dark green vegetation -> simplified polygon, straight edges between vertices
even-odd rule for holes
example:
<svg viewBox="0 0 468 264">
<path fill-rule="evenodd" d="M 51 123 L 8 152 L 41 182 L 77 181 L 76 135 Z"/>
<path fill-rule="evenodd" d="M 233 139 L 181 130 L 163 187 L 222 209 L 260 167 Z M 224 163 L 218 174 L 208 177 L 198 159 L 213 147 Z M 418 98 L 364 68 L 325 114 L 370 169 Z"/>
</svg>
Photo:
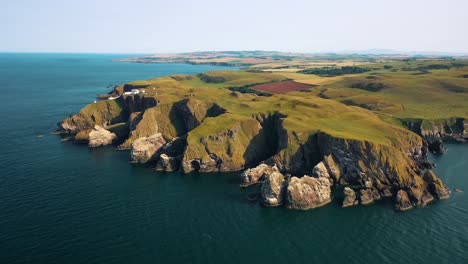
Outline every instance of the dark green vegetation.
<svg viewBox="0 0 468 264">
<path fill-rule="evenodd" d="M 341 67 L 330 67 L 312 68 L 306 69 L 298 72 L 300 73 L 309 74 L 313 74 L 325 77 L 330 77 L 348 74 L 355 74 L 367 72 L 370 70 L 368 69 L 355 66 L 345 66 Z"/>
<path fill-rule="evenodd" d="M 351 89 L 352 88 L 362 89 L 363 90 L 376 92 L 381 90 L 386 86 L 382 83 L 355 83 L 351 85 Z"/>
<path fill-rule="evenodd" d="M 252 84 L 254 85 L 247 85 L 235 87 L 228 87 L 229 90 L 236 92 L 244 93 L 248 93 L 255 94 L 259 96 L 270 96 L 273 94 L 265 92 L 253 89 L 251 87 L 255 86 L 257 84 Z"/>
</svg>

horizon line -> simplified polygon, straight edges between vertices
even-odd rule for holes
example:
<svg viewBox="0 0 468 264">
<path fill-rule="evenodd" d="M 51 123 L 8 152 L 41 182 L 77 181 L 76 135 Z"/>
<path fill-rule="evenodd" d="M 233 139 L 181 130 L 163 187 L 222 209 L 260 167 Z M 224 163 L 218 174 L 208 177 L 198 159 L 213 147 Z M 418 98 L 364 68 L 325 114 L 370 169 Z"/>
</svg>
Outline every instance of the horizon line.
<svg viewBox="0 0 468 264">
<path fill-rule="evenodd" d="M 290 53 L 319 55 L 322 54 L 343 54 L 354 55 L 352 54 L 361 55 L 411 55 L 415 56 L 419 55 L 430 56 L 468 56 L 468 51 L 464 52 L 436 51 L 404 51 L 388 49 L 377 49 L 353 50 L 325 51 L 291 51 L 273 50 L 251 49 L 244 49 L 234 50 L 230 49 L 222 50 L 201 50 L 189 51 L 167 52 L 132 52 L 98 51 L 100 52 L 92 51 L 16 51 L 0 50 L 0 53 L 32 54 L 98 54 L 121 55 L 146 55 L 169 54 L 174 54 L 174 55 L 186 53 L 211 52 L 245 52 L 254 51 L 273 52 Z"/>
</svg>

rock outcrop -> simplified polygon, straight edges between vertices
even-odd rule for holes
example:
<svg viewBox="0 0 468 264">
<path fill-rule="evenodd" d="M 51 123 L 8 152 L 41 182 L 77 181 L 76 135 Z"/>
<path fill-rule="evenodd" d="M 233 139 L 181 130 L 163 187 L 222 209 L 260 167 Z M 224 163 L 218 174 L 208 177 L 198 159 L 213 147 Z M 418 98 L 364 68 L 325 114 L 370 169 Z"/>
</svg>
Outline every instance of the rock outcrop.
<svg viewBox="0 0 468 264">
<path fill-rule="evenodd" d="M 312 176 L 316 178 L 321 178 L 321 177 L 325 178 L 330 179 L 331 183 L 333 183 L 333 179 L 331 178 L 327 168 L 324 162 L 322 161 L 315 166 L 314 167 L 312 171 Z"/>
<path fill-rule="evenodd" d="M 395 208 L 396 209 L 400 211 L 403 211 L 408 210 L 413 208 L 413 204 L 412 204 L 408 195 L 406 191 L 402 190 L 399 190 L 397 193 L 396 197 Z"/>
<path fill-rule="evenodd" d="M 265 164 L 261 164 L 256 167 L 248 169 L 242 172 L 240 179 L 241 183 L 240 184 L 241 187 L 246 187 L 250 185 L 258 183 L 260 179 L 265 176 L 269 176 L 271 173 L 275 172 L 279 172 L 276 166 L 271 167 Z"/>
<path fill-rule="evenodd" d="M 436 177 L 432 170 L 428 170 L 423 176 L 424 180 L 428 183 L 428 188 L 429 192 L 433 194 L 439 199 L 446 199 L 450 198 L 451 190 L 446 187 L 444 183 L 440 179 Z"/>
<path fill-rule="evenodd" d="M 131 148 L 131 161 L 139 163 L 146 163 L 154 160 L 159 157 L 159 152 L 158 152 L 161 148 L 166 142 L 160 133 L 158 133 L 148 137 L 143 137 L 136 140 L 132 143 Z"/>
<path fill-rule="evenodd" d="M 372 191 L 371 189 L 361 189 L 360 192 L 360 203 L 363 205 L 367 205 L 373 202 L 374 200 L 373 196 Z"/>
<path fill-rule="evenodd" d="M 446 152 L 446 149 L 441 139 L 439 137 L 429 144 L 428 149 L 433 153 L 438 154 L 442 154 Z"/>
<path fill-rule="evenodd" d="M 283 204 L 284 194 L 285 181 L 284 177 L 281 173 L 277 171 L 273 171 L 271 174 L 267 175 L 261 186 L 261 203 L 266 206 L 278 206 Z"/>
<path fill-rule="evenodd" d="M 323 177 L 319 178 L 314 178 L 306 175 L 300 178 L 296 177 L 291 177 L 286 190 L 286 206 L 291 209 L 305 210 L 314 208 L 319 207 L 331 202 L 331 186 L 330 182 L 327 178 Z"/>
<path fill-rule="evenodd" d="M 430 120 L 417 119 L 407 120 L 403 120 L 403 123 L 411 130 L 425 138 L 430 143 L 438 141 L 438 139 L 448 139 L 460 141 L 466 141 L 468 138 L 468 122 L 466 118 L 454 117 L 456 118 L 450 118 Z"/>
<path fill-rule="evenodd" d="M 352 206 L 358 204 L 358 202 L 355 191 L 352 189 L 348 187 L 343 188 L 344 198 L 342 206 L 343 207 L 347 207 Z"/>
<path fill-rule="evenodd" d="M 112 144 L 113 140 L 117 137 L 114 133 L 112 133 L 105 129 L 97 125 L 95 125 L 93 129 L 89 132 L 89 141 L 88 146 L 91 147 L 97 147 Z"/>
<path fill-rule="evenodd" d="M 171 157 L 163 153 L 163 154 L 160 155 L 158 161 L 157 160 L 156 170 L 159 171 L 168 171 L 166 172 L 177 171 L 179 168 L 179 158 L 177 157 Z"/>
<path fill-rule="evenodd" d="M 93 148 L 112 144 L 115 139 L 117 138 L 116 134 L 109 131 L 97 125 L 94 125 L 94 127 L 90 129 L 83 130 L 76 134 L 73 138 L 75 143 L 84 143 Z"/>
</svg>

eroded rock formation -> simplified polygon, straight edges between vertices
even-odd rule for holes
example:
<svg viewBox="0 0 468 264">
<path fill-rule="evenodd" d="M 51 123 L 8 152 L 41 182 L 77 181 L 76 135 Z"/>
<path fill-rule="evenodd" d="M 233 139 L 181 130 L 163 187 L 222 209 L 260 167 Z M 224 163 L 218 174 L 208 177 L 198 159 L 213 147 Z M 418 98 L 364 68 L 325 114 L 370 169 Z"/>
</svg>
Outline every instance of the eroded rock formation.
<svg viewBox="0 0 468 264">
<path fill-rule="evenodd" d="M 241 187 L 245 187 L 250 185 L 255 184 L 265 175 L 269 175 L 275 171 L 278 172 L 278 169 L 275 167 L 271 167 L 265 164 L 261 164 L 256 167 L 248 169 L 242 172 L 240 179 L 241 183 L 240 182 Z"/>
<path fill-rule="evenodd" d="M 131 158 L 133 162 L 141 163 L 145 163 L 156 160 L 159 156 L 159 152 L 158 152 L 161 148 L 166 142 L 163 137 L 161 133 L 158 133 L 148 137 L 143 137 L 136 140 L 132 143 L 131 148 Z"/>
<path fill-rule="evenodd" d="M 261 201 L 263 205 L 268 206 L 278 206 L 283 204 L 284 196 L 284 190 L 285 184 L 284 186 L 285 180 L 283 174 L 277 171 L 274 171 L 270 174 L 266 175 L 266 179 L 262 182 L 261 189 Z"/>
<path fill-rule="evenodd" d="M 359 204 L 358 203 L 358 202 L 356 194 L 354 190 L 348 187 L 346 187 L 343 189 L 344 197 L 342 207 L 347 207 L 355 205 Z"/>
<path fill-rule="evenodd" d="M 314 208 L 319 207 L 331 202 L 331 185 L 328 179 L 324 177 L 314 178 L 306 175 L 300 178 L 296 177 L 292 177 L 287 187 L 286 194 L 286 206 L 291 209 L 296 209 L 305 210 Z"/>
</svg>

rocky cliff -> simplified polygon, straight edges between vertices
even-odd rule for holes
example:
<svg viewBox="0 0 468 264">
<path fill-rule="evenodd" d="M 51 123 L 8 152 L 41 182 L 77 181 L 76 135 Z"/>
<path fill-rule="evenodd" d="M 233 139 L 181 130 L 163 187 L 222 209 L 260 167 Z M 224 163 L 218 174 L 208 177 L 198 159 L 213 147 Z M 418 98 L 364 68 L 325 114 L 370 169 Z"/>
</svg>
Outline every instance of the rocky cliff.
<svg viewBox="0 0 468 264">
<path fill-rule="evenodd" d="M 431 167 L 427 161 L 428 145 L 418 134 L 423 136 L 436 134 L 440 137 L 450 134 L 466 135 L 466 124 L 464 119 L 457 119 L 452 123 L 429 130 L 418 122 L 406 123 L 415 133 L 382 120 L 374 113 L 368 110 L 317 97 L 304 98 L 294 95 L 263 97 L 252 94 L 241 94 L 222 87 L 194 88 L 193 83 L 195 76 L 189 78 L 173 78 L 165 77 L 149 81 L 142 90 L 142 94 L 128 95 L 123 94 L 129 86 L 117 86 L 111 95 L 118 99 L 101 101 L 86 106 L 78 113 L 59 122 L 59 132 L 74 135 L 76 141 L 88 142 L 93 147 L 119 142 L 119 149 L 130 149 L 132 162 L 152 163 L 157 170 L 191 172 L 220 172 L 245 170 L 241 176 L 241 186 L 260 184 L 261 203 L 267 206 L 283 205 L 292 209 L 311 209 L 327 204 L 333 199 L 330 192 L 334 188 L 345 188 L 346 199 L 343 205 L 368 204 L 383 197 L 393 197 L 397 209 L 406 209 L 415 205 L 425 205 L 434 199 L 448 198 L 450 192 L 440 179 L 426 169 Z M 242 73 L 239 78 L 226 78 L 227 86 L 248 84 L 257 73 Z"/>
<path fill-rule="evenodd" d="M 466 118 L 455 117 L 457 118 L 438 119 L 434 120 L 414 119 L 405 119 L 401 122 L 412 131 L 418 134 L 424 138 L 428 143 L 430 151 L 434 153 L 444 153 L 446 149 L 443 144 L 443 141 L 446 140 L 464 142 L 468 140 L 468 122 Z"/>
</svg>

